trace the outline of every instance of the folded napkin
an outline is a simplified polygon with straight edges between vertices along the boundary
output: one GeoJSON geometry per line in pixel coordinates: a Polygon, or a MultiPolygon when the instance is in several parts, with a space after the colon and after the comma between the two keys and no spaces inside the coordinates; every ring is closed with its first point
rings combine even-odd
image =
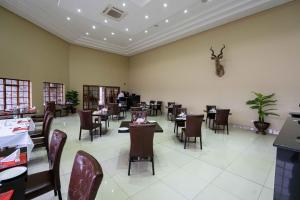
{"type": "Polygon", "coordinates": [[[94,111],[93,114],[98,115],[96,114],[101,114],[101,111],[94,111]]]}
{"type": "Polygon", "coordinates": [[[28,123],[30,121],[26,120],[18,120],[17,122],[18,124],[23,123],[28,123]]]}
{"type": "Polygon", "coordinates": [[[20,149],[17,149],[17,150],[13,152],[13,153],[6,157],[1,160],[0,161],[2,163],[6,162],[10,162],[14,161],[19,162],[20,160],[20,149]]]}
{"type": "Polygon", "coordinates": [[[4,169],[10,167],[12,167],[25,164],[27,163],[27,153],[23,152],[24,153],[20,153],[19,160],[14,160],[6,162],[5,161],[4,159],[8,158],[7,157],[1,160],[0,163],[0,169],[4,169]],[[3,162],[1,161],[4,160],[3,162]]]}
{"type": "Polygon", "coordinates": [[[29,127],[17,127],[13,129],[13,133],[21,133],[29,130],[29,127]]]}
{"type": "Polygon", "coordinates": [[[145,122],[145,118],[137,118],[136,122],[140,124],[140,123],[144,123],[145,122]]]}
{"type": "Polygon", "coordinates": [[[12,198],[14,191],[15,190],[9,190],[9,191],[2,193],[0,193],[0,200],[8,200],[12,199],[12,198]]]}

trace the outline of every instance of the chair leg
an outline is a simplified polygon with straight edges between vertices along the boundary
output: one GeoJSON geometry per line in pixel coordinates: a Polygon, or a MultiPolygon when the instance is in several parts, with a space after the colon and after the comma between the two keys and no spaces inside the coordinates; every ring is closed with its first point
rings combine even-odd
{"type": "Polygon", "coordinates": [[[184,145],[184,149],[186,149],[187,137],[185,137],[184,145]]]}
{"type": "Polygon", "coordinates": [[[152,164],[152,171],[153,175],[155,175],[154,164],[154,158],[152,156],[151,160],[152,164]]]}
{"type": "Polygon", "coordinates": [[[216,129],[216,125],[214,121],[213,126],[214,131],[215,129],[215,134],[217,130],[216,129]]]}
{"type": "Polygon", "coordinates": [[[61,191],[62,190],[58,189],[58,196],[59,200],[62,200],[62,196],[61,191]]]}
{"type": "Polygon", "coordinates": [[[228,124],[226,125],[227,129],[227,133],[229,136],[229,131],[228,124]]]}
{"type": "Polygon", "coordinates": [[[129,157],[129,161],[128,172],[128,176],[130,176],[131,162],[131,157],[129,157]]]}
{"type": "Polygon", "coordinates": [[[175,134],[176,126],[176,122],[175,120],[174,127],[174,132],[175,134]]]}
{"type": "Polygon", "coordinates": [[[79,139],[80,141],[81,139],[81,135],[82,129],[80,127],[79,139]]]}
{"type": "Polygon", "coordinates": [[[195,136],[195,138],[195,144],[197,141],[195,136]]]}
{"type": "Polygon", "coordinates": [[[90,130],[91,142],[93,141],[93,135],[92,130],[90,130]]]}
{"type": "Polygon", "coordinates": [[[202,151],[202,135],[200,135],[200,148],[202,151]]]}
{"type": "Polygon", "coordinates": [[[54,196],[57,196],[57,190],[54,189],[54,196]]]}

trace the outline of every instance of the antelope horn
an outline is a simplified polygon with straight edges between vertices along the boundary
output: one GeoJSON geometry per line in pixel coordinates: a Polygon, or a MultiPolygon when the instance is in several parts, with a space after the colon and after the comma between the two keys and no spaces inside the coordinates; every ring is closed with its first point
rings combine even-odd
{"type": "Polygon", "coordinates": [[[218,57],[222,55],[223,55],[223,50],[225,49],[225,45],[223,43],[223,46],[221,50],[219,55],[218,56],[218,57]]]}
{"type": "Polygon", "coordinates": [[[212,46],[210,49],[212,53],[212,56],[215,56],[215,53],[213,49],[212,50],[212,46]]]}

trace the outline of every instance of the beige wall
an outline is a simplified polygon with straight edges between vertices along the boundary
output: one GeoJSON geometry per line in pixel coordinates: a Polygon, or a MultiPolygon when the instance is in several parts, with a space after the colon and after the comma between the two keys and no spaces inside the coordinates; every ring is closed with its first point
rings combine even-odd
{"type": "Polygon", "coordinates": [[[79,108],[82,108],[82,95],[83,85],[92,85],[113,86],[117,86],[121,88],[121,90],[127,90],[128,74],[128,58],[114,54],[82,47],[74,45],[70,45],[69,58],[70,89],[77,90],[80,94],[80,104],[79,108]]]}
{"type": "Polygon", "coordinates": [[[31,80],[32,82],[33,105],[38,107],[39,113],[42,109],[43,101],[43,96],[42,94],[44,81],[64,83],[67,89],[69,84],[68,65],[68,50],[69,44],[53,35],[25,20],[0,7],[0,77],[7,78],[11,78],[31,80]]]}
{"type": "Polygon", "coordinates": [[[300,66],[299,62],[300,42],[300,1],[295,1],[286,5],[252,16],[237,21],[170,44],[135,56],[130,58],[129,79],[129,87],[131,91],[142,95],[143,100],[153,99],[166,101],[175,101],[182,104],[192,113],[203,113],[206,104],[215,104],[223,108],[230,108],[233,114],[230,118],[232,123],[246,125],[252,125],[251,120],[256,119],[256,113],[248,108],[245,104],[246,100],[252,97],[251,91],[257,91],[267,93],[275,92],[278,99],[278,106],[280,117],[269,117],[268,121],[272,121],[274,129],[279,129],[290,111],[299,110],[300,96],[300,66]],[[214,63],[210,58],[209,48],[212,44],[218,50],[224,42],[225,46],[223,62],[226,73],[222,78],[216,77],[214,63]]]}

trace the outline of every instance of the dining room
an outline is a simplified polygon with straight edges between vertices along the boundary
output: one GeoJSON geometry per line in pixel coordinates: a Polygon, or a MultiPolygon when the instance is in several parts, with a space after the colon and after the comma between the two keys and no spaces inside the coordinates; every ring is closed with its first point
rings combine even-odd
{"type": "Polygon", "coordinates": [[[299,83],[300,66],[297,57],[300,50],[300,0],[188,0],[184,1],[174,0],[122,0],[88,1],[72,0],[38,1],[0,0],[0,200],[44,199],[49,200],[59,199],[140,200],[156,199],[193,200],[300,200],[299,186],[300,118],[300,104],[299,83]]]}

